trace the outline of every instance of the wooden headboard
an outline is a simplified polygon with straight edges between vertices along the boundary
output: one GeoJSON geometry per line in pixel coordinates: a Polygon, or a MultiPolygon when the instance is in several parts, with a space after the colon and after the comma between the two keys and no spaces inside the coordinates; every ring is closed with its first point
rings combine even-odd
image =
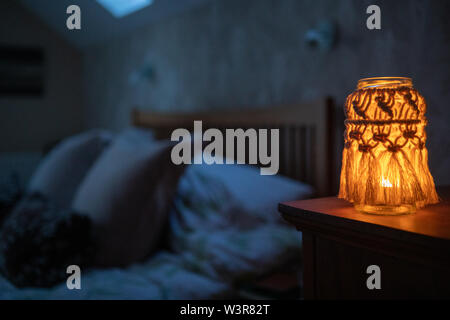
{"type": "Polygon", "coordinates": [[[223,111],[191,112],[179,112],[178,113],[145,111],[137,108],[132,110],[132,122],[134,126],[152,129],[158,139],[170,138],[172,131],[177,128],[185,128],[192,131],[194,120],[202,120],[203,132],[209,128],[217,128],[222,130],[226,128],[233,129],[241,128],[268,129],[278,128],[280,141],[279,155],[280,163],[279,173],[296,180],[302,181],[314,186],[317,196],[329,195],[332,187],[332,181],[331,177],[333,170],[332,149],[333,121],[332,117],[333,103],[329,97],[312,102],[291,105],[246,109],[242,110],[234,109],[223,111]]]}

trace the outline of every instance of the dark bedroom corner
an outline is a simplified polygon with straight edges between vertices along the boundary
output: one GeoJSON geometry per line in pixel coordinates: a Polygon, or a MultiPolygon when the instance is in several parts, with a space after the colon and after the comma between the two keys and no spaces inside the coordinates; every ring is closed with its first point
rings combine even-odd
{"type": "Polygon", "coordinates": [[[278,318],[283,310],[295,310],[313,300],[369,300],[450,299],[450,22],[450,1],[266,0],[1,0],[0,5],[0,300],[152,300],[152,306],[174,317],[224,318],[240,315],[278,318]],[[159,304],[161,300],[172,300],[171,304],[159,304]]]}

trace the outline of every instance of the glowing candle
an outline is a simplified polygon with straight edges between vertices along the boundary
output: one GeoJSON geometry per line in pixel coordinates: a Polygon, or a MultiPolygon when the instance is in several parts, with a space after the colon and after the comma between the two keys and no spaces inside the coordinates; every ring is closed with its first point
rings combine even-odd
{"type": "Polygon", "coordinates": [[[422,206],[439,202],[433,179],[429,171],[427,150],[425,146],[426,136],[425,129],[427,122],[425,115],[426,105],[424,98],[413,87],[411,79],[405,78],[384,77],[363,79],[358,82],[357,90],[348,96],[345,106],[346,120],[345,145],[343,153],[339,197],[352,202],[358,210],[368,213],[393,215],[411,213],[422,206]]]}

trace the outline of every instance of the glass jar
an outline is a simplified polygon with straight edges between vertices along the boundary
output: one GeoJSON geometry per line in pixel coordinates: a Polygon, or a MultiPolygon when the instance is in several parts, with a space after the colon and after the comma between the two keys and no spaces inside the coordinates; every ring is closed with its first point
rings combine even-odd
{"type": "Polygon", "coordinates": [[[425,128],[427,121],[425,117],[426,103],[424,99],[413,86],[411,79],[402,77],[379,77],[358,80],[357,90],[348,96],[345,105],[346,118],[345,122],[346,130],[344,135],[345,143],[343,153],[339,197],[352,202],[357,210],[370,214],[395,215],[413,213],[416,209],[426,205],[439,202],[433,179],[429,171],[427,150],[425,146],[426,138],[425,128]]]}

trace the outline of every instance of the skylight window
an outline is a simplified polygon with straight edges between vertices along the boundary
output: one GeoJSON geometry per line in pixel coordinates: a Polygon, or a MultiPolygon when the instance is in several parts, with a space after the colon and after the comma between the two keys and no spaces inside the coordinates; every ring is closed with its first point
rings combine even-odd
{"type": "Polygon", "coordinates": [[[95,0],[112,14],[115,18],[121,18],[136,11],[140,10],[149,5],[152,4],[153,0],[95,0]]]}

